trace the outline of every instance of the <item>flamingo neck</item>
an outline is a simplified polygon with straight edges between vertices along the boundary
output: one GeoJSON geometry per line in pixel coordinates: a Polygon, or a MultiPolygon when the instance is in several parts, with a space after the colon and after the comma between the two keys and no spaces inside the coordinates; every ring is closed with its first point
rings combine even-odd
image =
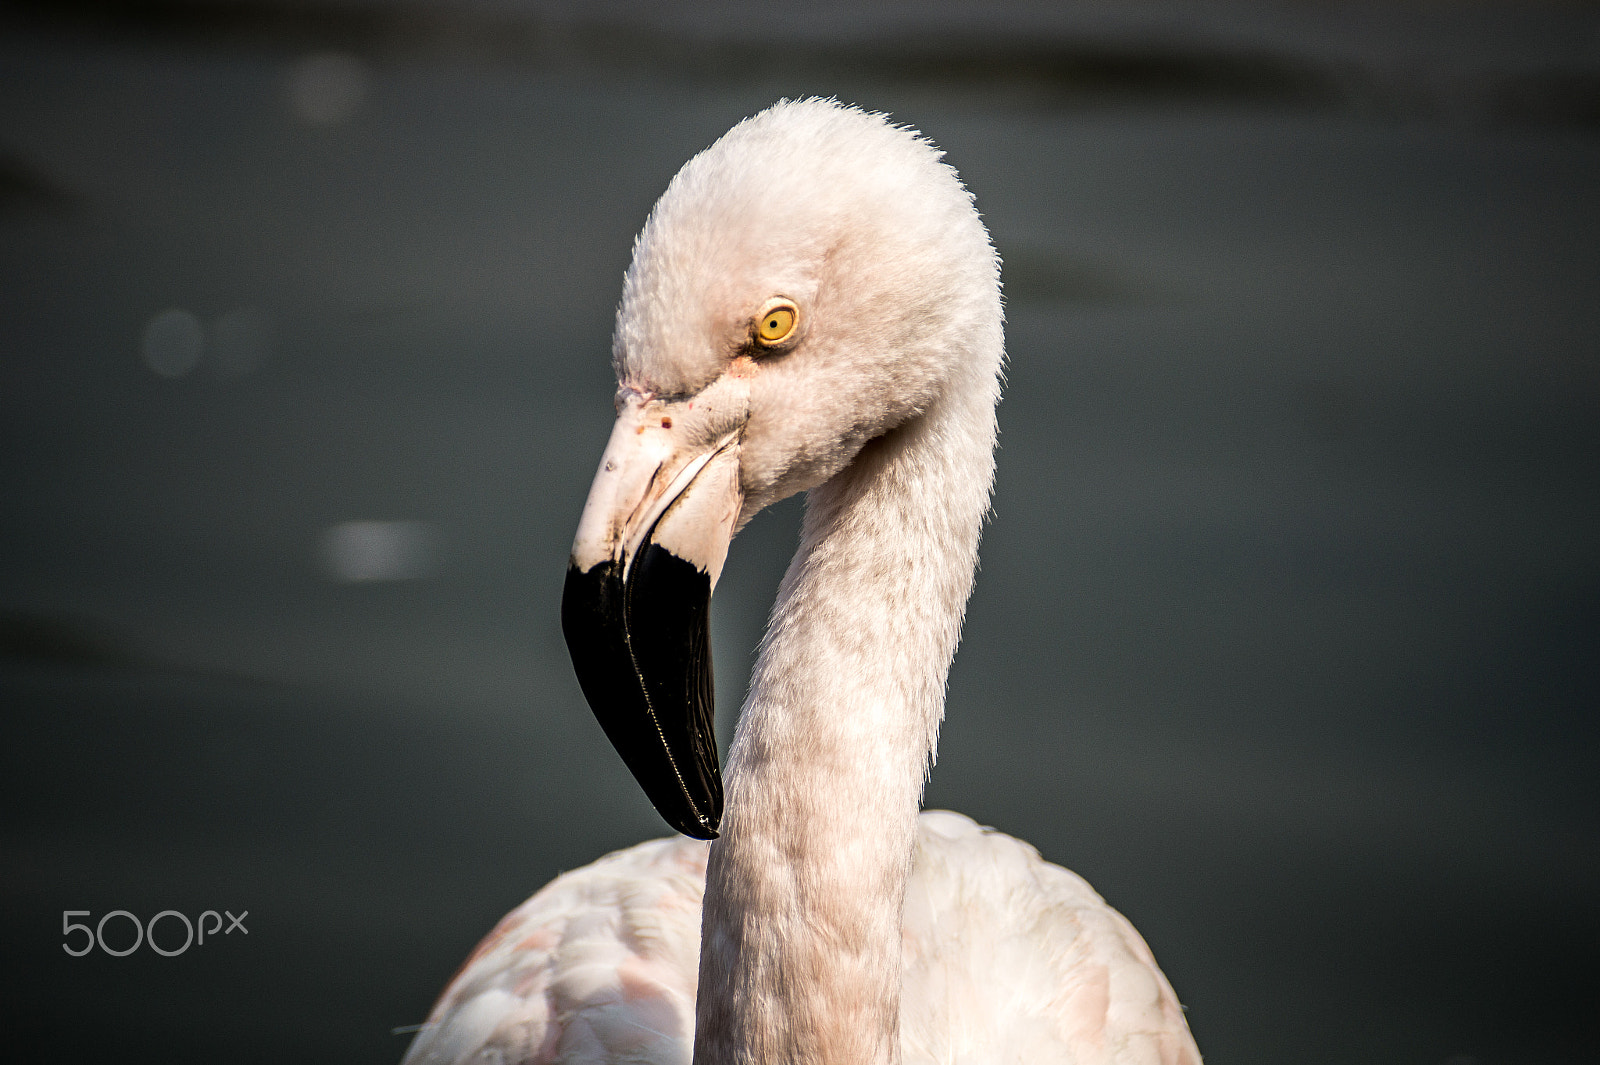
{"type": "Polygon", "coordinates": [[[711,848],[704,908],[694,1061],[699,1065],[782,1061],[885,1065],[898,1061],[902,906],[922,790],[943,712],[945,683],[971,586],[992,479],[996,383],[992,372],[951,393],[919,417],[867,445],[850,467],[810,494],[799,550],[786,573],[730,751],[722,836],[711,848]]]}

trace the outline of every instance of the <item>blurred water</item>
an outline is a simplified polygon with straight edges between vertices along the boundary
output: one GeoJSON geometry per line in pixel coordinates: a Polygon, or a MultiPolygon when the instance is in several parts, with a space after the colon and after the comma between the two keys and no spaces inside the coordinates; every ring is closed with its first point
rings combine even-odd
{"type": "MultiPolygon", "coordinates": [[[[499,915],[558,871],[663,830],[582,706],[554,620],[565,553],[610,421],[609,323],[632,234],[677,166],[736,120],[784,94],[836,92],[914,123],[938,139],[974,190],[1007,263],[1010,367],[996,503],[929,798],[1018,834],[1082,873],[1138,924],[1164,963],[1211,1061],[1584,1061],[1600,939],[1595,651],[1600,633],[1600,142],[1589,125],[1314,105],[1289,97],[1100,93],[1085,103],[988,75],[963,80],[790,65],[766,77],[693,76],[693,66],[483,61],[472,52],[352,50],[340,41],[81,32],[49,24],[0,37],[0,332],[0,663],[4,988],[12,1037],[40,1058],[393,1060],[454,966],[499,915]],[[59,912],[250,909],[249,931],[173,958],[64,955],[59,912]]],[[[724,731],[799,516],[795,501],[756,521],[736,544],[715,605],[724,731]]]]}

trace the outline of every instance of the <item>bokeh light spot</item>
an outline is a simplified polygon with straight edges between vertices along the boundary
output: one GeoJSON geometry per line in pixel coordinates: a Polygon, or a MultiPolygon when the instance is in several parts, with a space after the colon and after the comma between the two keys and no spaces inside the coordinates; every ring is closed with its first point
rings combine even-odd
{"type": "Polygon", "coordinates": [[[365,63],[355,56],[338,52],[310,54],[295,65],[288,78],[288,94],[291,107],[297,118],[309,125],[331,126],[349,121],[359,113],[366,100],[370,78],[365,63]]]}
{"type": "Polygon", "coordinates": [[[320,539],[318,552],[325,574],[332,579],[344,583],[361,583],[420,579],[431,575],[434,568],[437,538],[435,526],[419,521],[382,521],[362,520],[339,523],[325,530],[320,539]]]}
{"type": "Polygon", "coordinates": [[[141,340],[141,352],[146,365],[158,375],[169,378],[180,378],[193,370],[202,355],[204,344],[201,322],[190,311],[174,308],[160,312],[149,319],[144,328],[141,340]]]}

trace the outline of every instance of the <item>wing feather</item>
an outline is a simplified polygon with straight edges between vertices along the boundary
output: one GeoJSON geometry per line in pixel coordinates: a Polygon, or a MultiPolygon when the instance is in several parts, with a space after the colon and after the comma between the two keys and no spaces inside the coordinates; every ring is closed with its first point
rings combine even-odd
{"type": "Polygon", "coordinates": [[[1199,1065],[1200,1060],[1177,999],[1139,934],[1079,876],[1043,860],[1031,846],[948,811],[932,811],[922,814],[903,926],[904,988],[900,1018],[905,1063],[1060,1062],[1075,1065],[1199,1065]]]}
{"type": "MultiPolygon", "coordinates": [[[[956,814],[936,810],[922,815],[906,897],[903,937],[902,1055],[905,1065],[1014,1062],[1029,1065],[1201,1065],[1177,999],[1140,935],[1079,876],[1042,860],[1031,846],[956,814]]],[[[406,1055],[404,1065],[523,1065],[613,1063],[688,1065],[692,1052],[701,909],[708,844],[679,837],[641,844],[559,877],[508,915],[480,944],[447,989],[406,1055]]]]}
{"type": "Polygon", "coordinates": [[[687,1065],[691,1057],[700,924],[707,844],[681,837],[645,843],[610,855],[582,869],[563,874],[505,917],[477,948],[448,987],[404,1058],[404,1065],[526,1065],[628,1062],[640,1065],[687,1065]]]}

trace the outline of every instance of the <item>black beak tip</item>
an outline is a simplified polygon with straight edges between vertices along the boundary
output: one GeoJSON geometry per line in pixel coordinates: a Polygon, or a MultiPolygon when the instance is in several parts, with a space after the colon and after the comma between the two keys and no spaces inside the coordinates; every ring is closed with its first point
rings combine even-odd
{"type": "Polygon", "coordinates": [[[585,571],[569,565],[562,602],[563,631],[580,685],[596,718],[657,811],[676,830],[695,839],[717,839],[722,807],[722,790],[714,730],[709,631],[710,577],[688,562],[648,543],[623,582],[620,564],[607,560],[585,571]]]}

